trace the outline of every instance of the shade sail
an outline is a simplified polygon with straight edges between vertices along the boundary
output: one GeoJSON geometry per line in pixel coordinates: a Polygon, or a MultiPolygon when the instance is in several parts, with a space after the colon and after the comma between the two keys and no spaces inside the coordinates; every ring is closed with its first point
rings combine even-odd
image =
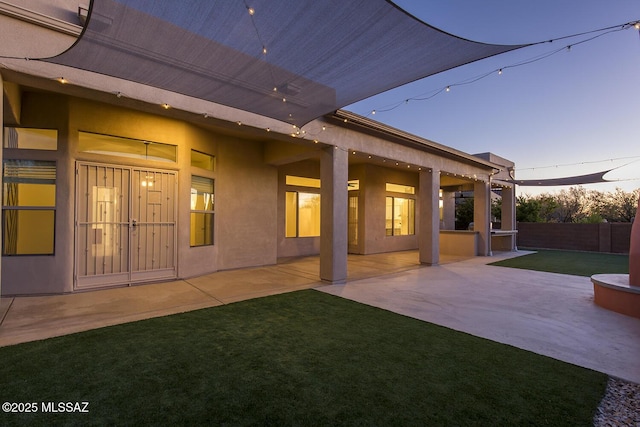
{"type": "Polygon", "coordinates": [[[540,179],[514,180],[508,181],[518,185],[525,186],[552,186],[575,185],[591,184],[596,183],[610,182],[603,177],[616,168],[608,170],[589,174],[567,177],[558,178],[540,179]]]}
{"type": "Polygon", "coordinates": [[[493,45],[466,40],[441,31],[411,16],[389,1],[381,0],[227,0],[92,0],[87,23],[81,37],[69,50],[47,61],[124,79],[233,107],[301,126],[318,117],[381,92],[464,64],[525,46],[521,45],[493,45]]]}

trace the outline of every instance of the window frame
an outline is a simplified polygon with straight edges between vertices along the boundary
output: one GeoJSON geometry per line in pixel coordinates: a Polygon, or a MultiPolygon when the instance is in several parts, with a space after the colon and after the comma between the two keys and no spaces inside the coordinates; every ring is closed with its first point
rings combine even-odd
{"type": "MultiPolygon", "coordinates": [[[[37,127],[15,126],[3,126],[2,148],[5,150],[17,150],[23,152],[25,151],[30,152],[45,152],[50,153],[58,151],[58,129],[54,128],[41,128],[37,127]],[[42,147],[38,148],[31,147],[27,146],[20,147],[20,146],[13,147],[5,146],[9,139],[10,129],[22,129],[28,131],[38,131],[55,132],[55,147],[51,148],[42,147]]],[[[19,143],[19,138],[14,142],[19,143]]]]}
{"type": "MultiPolygon", "coordinates": [[[[195,209],[190,205],[190,224],[189,222],[190,230],[190,248],[199,247],[214,246],[215,244],[215,178],[211,177],[208,177],[192,173],[191,176],[191,187],[190,196],[193,197],[193,191],[194,189],[193,182],[194,177],[205,180],[211,181],[212,193],[200,193],[196,191],[196,196],[199,194],[209,194],[211,197],[211,209],[195,209]],[[192,239],[191,228],[193,225],[193,215],[204,215],[206,220],[207,216],[211,216],[210,225],[210,243],[196,244],[195,245],[192,239]]],[[[206,235],[204,241],[208,240],[206,235]]]]}
{"type": "MultiPolygon", "coordinates": [[[[321,233],[320,229],[321,225],[320,222],[317,224],[318,232],[317,234],[300,236],[300,227],[300,194],[306,194],[316,196],[321,199],[321,193],[318,191],[308,191],[312,188],[310,186],[308,190],[306,187],[304,191],[289,189],[285,191],[285,238],[316,238],[320,237],[321,233]],[[295,194],[295,202],[296,206],[295,211],[295,236],[288,235],[287,219],[288,215],[287,208],[287,203],[286,199],[288,194],[295,194]]],[[[318,215],[318,221],[320,221],[320,212],[318,215]]],[[[321,209],[320,205],[317,209],[321,209]]]]}
{"type": "Polygon", "coordinates": [[[416,191],[415,187],[411,185],[391,183],[386,183],[385,188],[385,237],[416,236],[416,191]],[[398,200],[403,200],[408,202],[408,210],[407,214],[409,222],[407,226],[407,233],[402,233],[402,225],[400,228],[400,233],[396,235],[395,220],[394,216],[398,200]],[[391,201],[391,218],[387,217],[388,211],[387,206],[389,198],[391,201]],[[391,228],[387,228],[387,221],[391,220],[391,228]],[[397,189],[401,190],[400,192],[390,191],[390,189],[397,189]]]}
{"type": "MultiPolygon", "coordinates": [[[[57,196],[58,192],[57,175],[58,168],[57,161],[48,159],[50,160],[27,158],[18,158],[11,157],[2,159],[2,214],[1,218],[3,230],[2,237],[2,256],[16,257],[27,256],[55,256],[57,208],[57,196]],[[33,162],[36,167],[38,162],[43,166],[53,167],[53,173],[54,177],[52,183],[24,182],[30,184],[46,184],[53,185],[53,205],[6,205],[6,184],[10,184],[13,182],[7,182],[5,172],[5,165],[11,162],[33,162]],[[52,222],[50,231],[51,243],[51,252],[29,253],[6,253],[7,241],[6,222],[8,212],[17,212],[18,217],[20,212],[52,212],[52,222]]],[[[19,241],[18,228],[16,230],[16,248],[19,241]]],[[[33,181],[39,178],[25,178],[33,181]]],[[[19,179],[15,184],[20,184],[19,179]]]]}

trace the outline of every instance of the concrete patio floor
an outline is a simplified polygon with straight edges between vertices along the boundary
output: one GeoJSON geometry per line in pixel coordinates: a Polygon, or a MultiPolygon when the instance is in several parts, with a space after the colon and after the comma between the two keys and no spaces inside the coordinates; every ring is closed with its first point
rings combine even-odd
{"type": "Polygon", "coordinates": [[[350,282],[344,285],[333,285],[318,287],[321,291],[506,344],[605,373],[615,377],[640,384],[640,319],[612,312],[595,305],[593,298],[593,288],[590,278],[485,265],[514,254],[502,254],[495,257],[479,257],[454,263],[350,282]]]}
{"type": "MultiPolygon", "coordinates": [[[[57,295],[14,297],[0,298],[0,346],[4,346],[48,338],[102,327],[226,304],[248,299],[321,286],[318,257],[280,259],[277,265],[224,271],[184,280],[57,295]]],[[[420,268],[417,251],[408,251],[364,256],[349,255],[349,280],[357,280],[405,270],[420,268]]],[[[452,258],[445,258],[445,262],[456,261],[452,258]]]]}
{"type": "Polygon", "coordinates": [[[640,320],[605,310],[593,304],[593,290],[589,278],[490,266],[485,264],[505,258],[522,255],[528,252],[507,253],[461,260],[443,257],[441,265],[429,267],[419,265],[417,251],[363,256],[349,255],[349,279],[345,285],[331,285],[318,281],[319,262],[317,257],[280,260],[278,265],[220,272],[192,279],[64,295],[5,298],[0,299],[0,346],[4,346],[133,321],[230,303],[252,298],[311,288],[538,353],[640,384],[640,320]]]}

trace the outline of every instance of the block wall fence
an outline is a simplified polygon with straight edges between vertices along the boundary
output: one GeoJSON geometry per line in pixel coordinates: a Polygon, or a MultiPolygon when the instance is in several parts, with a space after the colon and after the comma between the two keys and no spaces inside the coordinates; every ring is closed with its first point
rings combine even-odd
{"type": "Polygon", "coordinates": [[[517,239],[517,246],[524,248],[556,249],[629,254],[631,230],[632,223],[609,223],[587,224],[561,223],[534,223],[520,222],[516,225],[518,230],[517,239]]]}

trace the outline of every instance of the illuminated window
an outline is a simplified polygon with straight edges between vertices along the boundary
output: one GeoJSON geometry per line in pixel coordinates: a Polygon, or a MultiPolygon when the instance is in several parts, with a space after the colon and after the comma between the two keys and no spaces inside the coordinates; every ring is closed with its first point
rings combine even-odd
{"type": "Polygon", "coordinates": [[[408,194],[415,194],[415,187],[406,185],[395,184],[391,183],[386,183],[386,191],[388,192],[392,192],[408,194]]]}
{"type": "Polygon", "coordinates": [[[386,236],[415,235],[415,200],[406,198],[394,197],[386,197],[386,236]]]}
{"type": "Polygon", "coordinates": [[[315,237],[320,236],[320,194],[287,191],[285,199],[286,208],[285,211],[285,237],[315,237]]]}
{"type": "Polygon", "coordinates": [[[321,188],[321,183],[320,179],[295,176],[286,175],[286,185],[306,187],[315,188],[321,188]]]}
{"type": "Polygon", "coordinates": [[[214,156],[209,155],[204,153],[193,150],[191,150],[191,166],[211,171],[214,171],[214,156]]]}
{"type": "Polygon", "coordinates": [[[18,128],[10,127],[4,127],[3,148],[43,150],[57,150],[57,130],[41,129],[18,128]]]}
{"type": "Polygon", "coordinates": [[[3,208],[2,212],[3,232],[3,255],[54,255],[55,215],[56,177],[56,163],[51,161],[17,160],[3,160],[3,208]]]}
{"type": "Polygon", "coordinates": [[[83,132],[79,132],[79,151],[85,153],[89,153],[124,157],[165,162],[177,162],[177,147],[174,145],[105,135],[83,132]]]}
{"type": "Polygon", "coordinates": [[[214,231],[214,181],[213,179],[196,176],[192,176],[191,192],[190,236],[190,246],[200,246],[213,245],[214,231]]]}

